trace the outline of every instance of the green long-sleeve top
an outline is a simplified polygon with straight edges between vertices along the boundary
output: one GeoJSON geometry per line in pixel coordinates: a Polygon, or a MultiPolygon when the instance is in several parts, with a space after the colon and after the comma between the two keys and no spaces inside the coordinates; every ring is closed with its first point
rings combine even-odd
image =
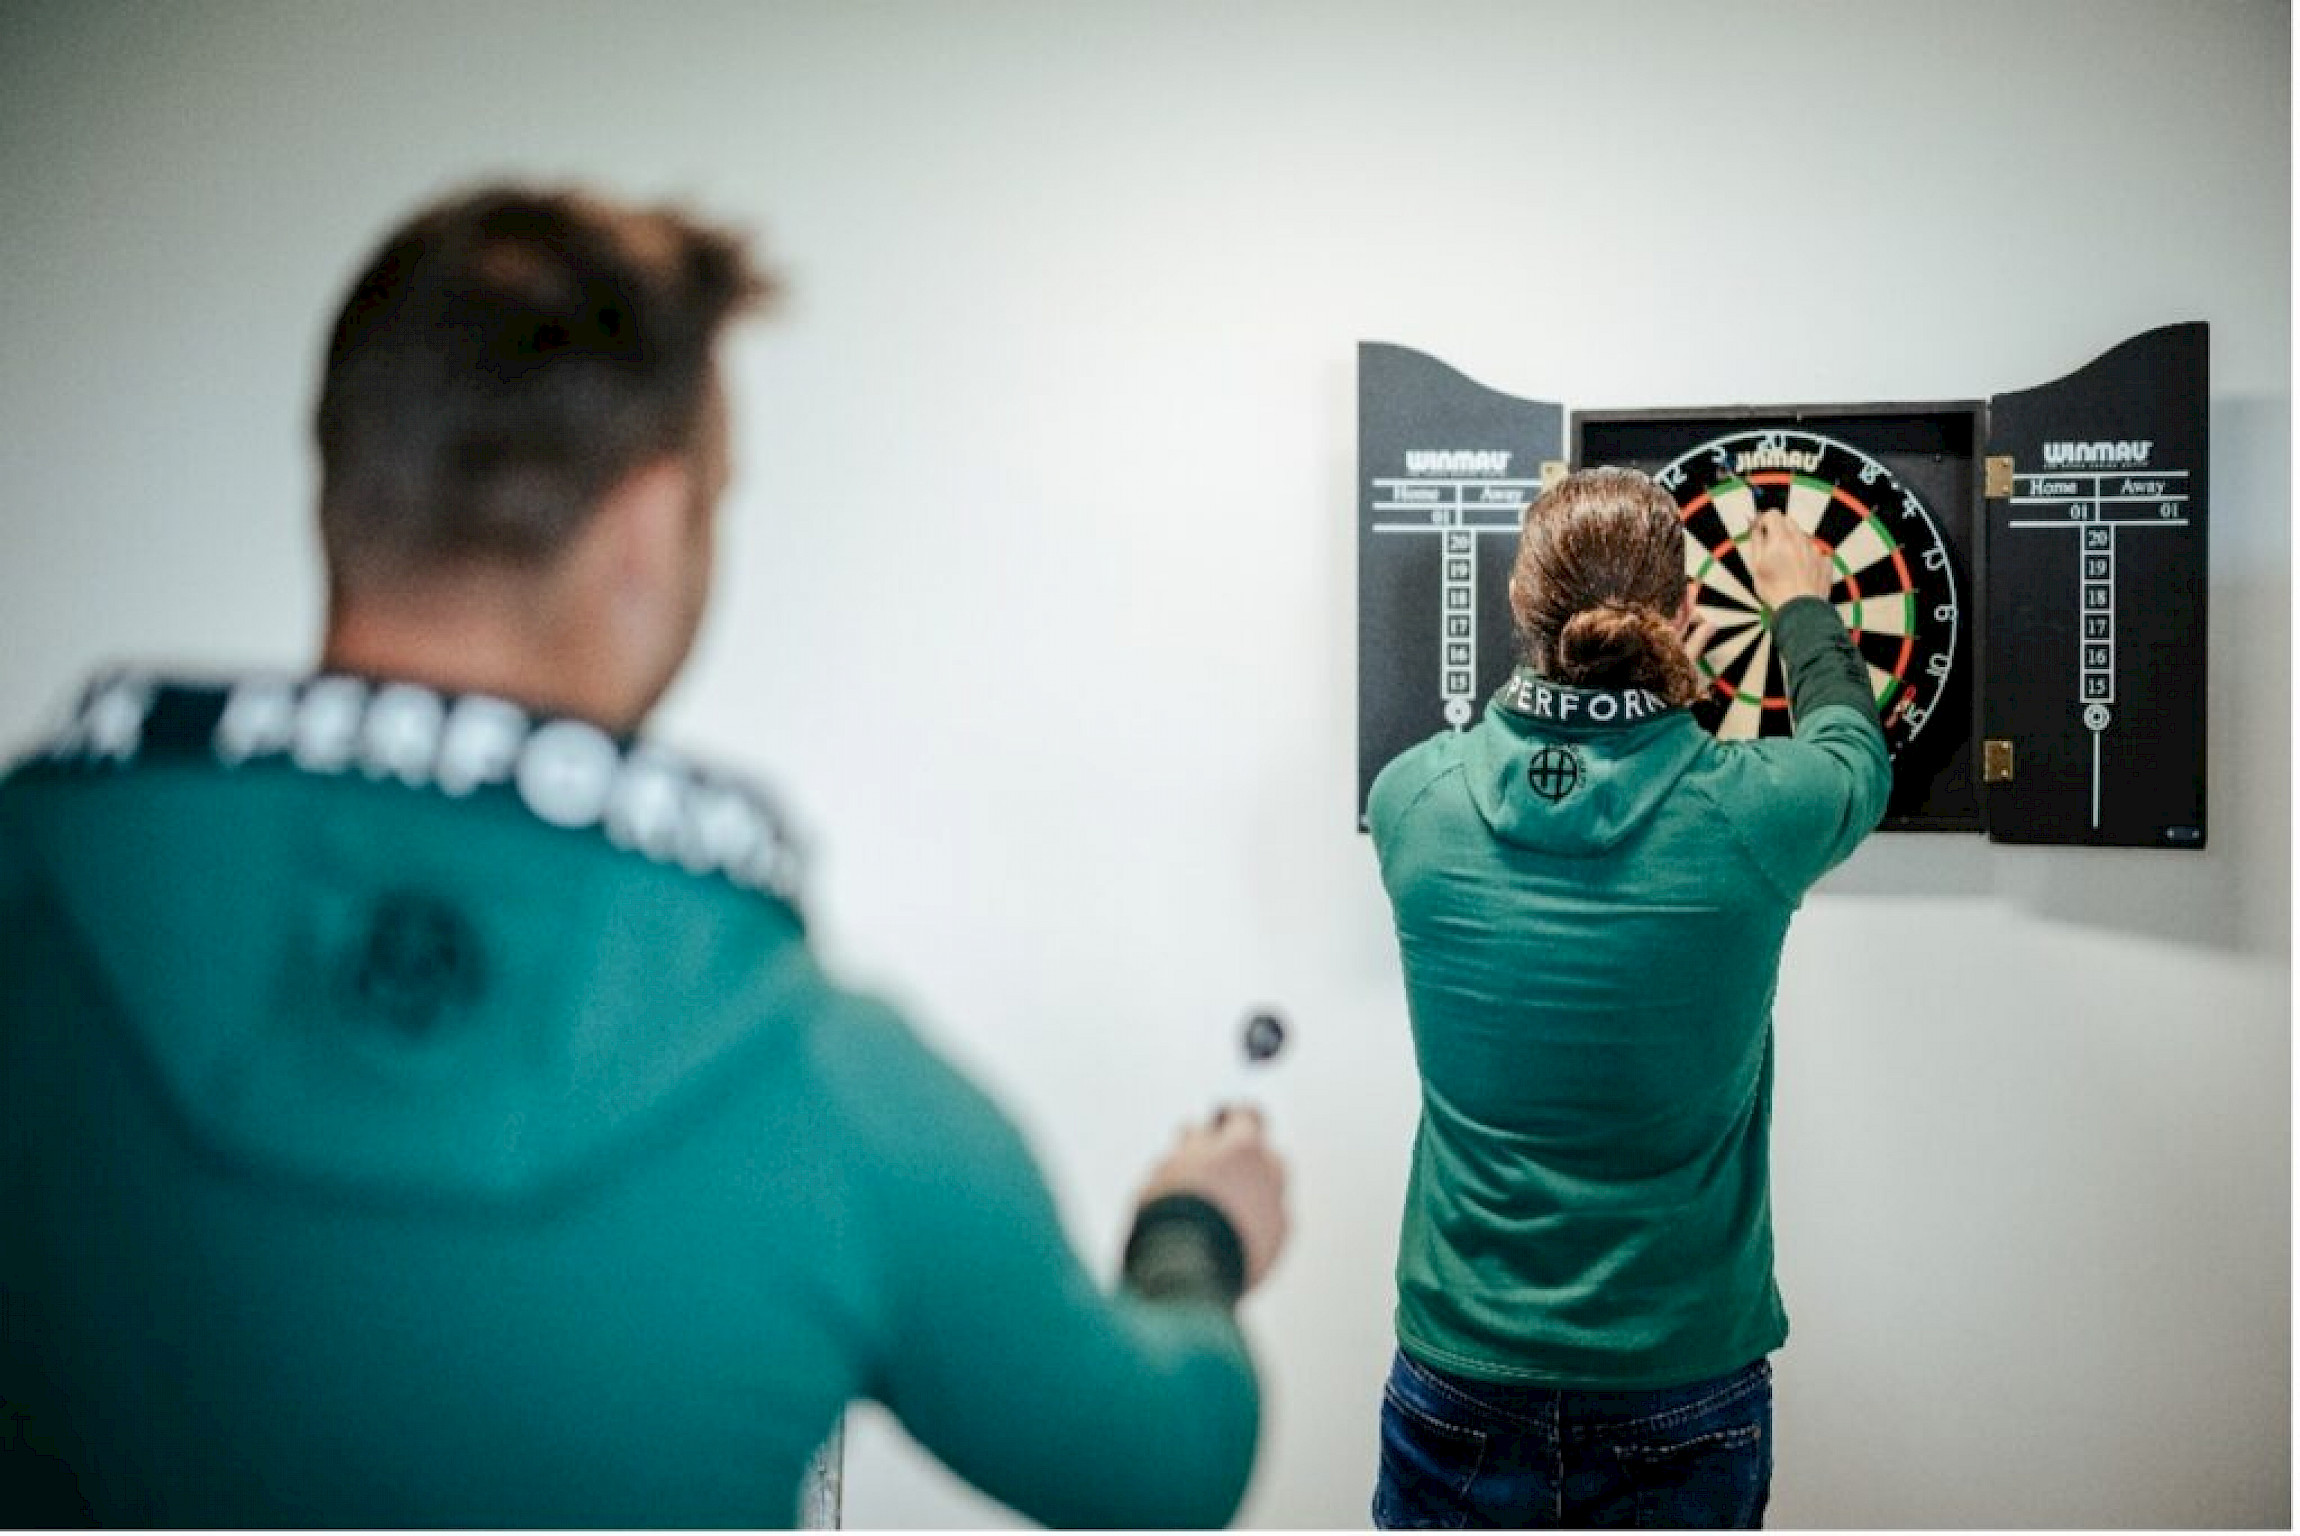
{"type": "Polygon", "coordinates": [[[1568,688],[1520,670],[1473,728],[1424,741],[1391,763],[1373,785],[1368,820],[1396,925],[1423,1096],[1396,1265],[1400,1346],[1429,1364],[1477,1379],[1630,1390],[1692,1383],[1748,1365],[1785,1341],[1787,1321],[1774,1276],[1769,1184],[1774,992],[1786,927],[1807,889],[1878,824],[1890,789],[1889,765],[1863,668],[1833,609],[1803,597],[1772,615],[1773,636],[1788,670],[1794,736],[1723,744],[1651,693],[1568,688]]]}
{"type": "Polygon", "coordinates": [[[67,733],[0,784],[1,1405],[106,1523],[635,1527],[791,1524],[803,1465],[849,1399],[876,1398],[960,1476],[1049,1525],[1216,1525],[1233,1514],[1254,1460],[1258,1391],[1231,1309],[1240,1277],[1235,1235],[1205,1208],[1178,1201],[1135,1234],[1125,1285],[1106,1293],[1073,1255],[1046,1187],[1014,1127],[885,1006],[834,986],[811,955],[796,914],[794,846],[763,799],[653,747],[488,700],[331,677],[193,688],[122,676],[94,688],[67,733]]]}

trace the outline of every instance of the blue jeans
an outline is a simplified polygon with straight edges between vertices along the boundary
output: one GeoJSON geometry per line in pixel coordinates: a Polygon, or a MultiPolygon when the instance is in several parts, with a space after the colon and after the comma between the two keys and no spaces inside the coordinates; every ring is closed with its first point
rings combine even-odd
{"type": "Polygon", "coordinates": [[[1378,1528],[1549,1527],[1754,1528],[1761,1526],[1773,1472],[1771,1367],[1764,1359],[1722,1378],[1674,1388],[1632,1391],[1567,1390],[1466,1380],[1415,1361],[1400,1351],[1385,1389],[1381,1417],[1381,1455],[1372,1515],[1378,1528]]]}

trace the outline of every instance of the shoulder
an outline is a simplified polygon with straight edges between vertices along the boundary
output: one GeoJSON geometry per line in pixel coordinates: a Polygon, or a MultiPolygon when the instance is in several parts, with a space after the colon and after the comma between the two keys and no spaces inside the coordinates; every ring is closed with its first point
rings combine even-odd
{"type": "Polygon", "coordinates": [[[1831,706],[1815,712],[1797,735],[1710,743],[1694,765],[1693,774],[1712,798],[1758,806],[1780,804],[1784,798],[1832,799],[1842,794],[1843,754],[1833,749],[1839,736],[1869,738],[1877,736],[1876,727],[1850,708],[1831,706]]]}
{"type": "Polygon", "coordinates": [[[960,1169],[1000,1162],[1022,1153],[1021,1135],[990,1095],[929,1043],[905,1014],[887,999],[865,992],[829,987],[810,1037],[811,1072],[823,1091],[823,1106],[877,1161],[880,1168],[898,1179],[924,1178],[961,1182],[960,1169]]]}
{"type": "Polygon", "coordinates": [[[1882,814],[1891,786],[1890,765],[1874,726],[1853,709],[1831,707],[1805,723],[1797,737],[1716,743],[1687,779],[1719,824],[1783,896],[1794,902],[1822,874],[1849,855],[1882,814]]]}
{"type": "Polygon", "coordinates": [[[840,1149],[841,1179],[855,1198],[843,1213],[851,1234],[870,1256],[877,1292],[896,1315],[951,1287],[953,1262],[971,1265],[977,1282],[998,1275],[1001,1284],[1021,1286],[1026,1275],[1043,1275],[1066,1251],[1061,1222],[1040,1164],[1021,1130],[988,1093],[932,1047],[903,1015],[882,998],[843,992],[825,1012],[811,1045],[820,1097],[815,1134],[840,1149]]]}
{"type": "Polygon", "coordinates": [[[1370,790],[1367,809],[1368,827],[1378,848],[1421,808],[1428,798],[1450,782],[1459,783],[1463,770],[1462,733],[1448,730],[1432,736],[1403,751],[1379,772],[1370,790]]]}
{"type": "Polygon", "coordinates": [[[1745,829],[1795,817],[1798,807],[1809,802],[1818,805],[1828,793],[1819,771],[1825,767],[1813,747],[1789,738],[1709,743],[1687,776],[1687,783],[1730,827],[1745,829]]]}

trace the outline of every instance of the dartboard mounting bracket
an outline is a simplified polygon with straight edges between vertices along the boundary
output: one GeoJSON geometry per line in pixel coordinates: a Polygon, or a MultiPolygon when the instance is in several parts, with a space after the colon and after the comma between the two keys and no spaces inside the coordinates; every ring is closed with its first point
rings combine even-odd
{"type": "Polygon", "coordinates": [[[1689,579],[1718,636],[1698,660],[1705,691],[1694,714],[1724,739],[1786,734],[1792,726],[1763,606],[1754,596],[1737,547],[1760,512],[1784,510],[1829,552],[1838,578],[1831,597],[1867,665],[1895,766],[1888,830],[1985,832],[1994,840],[2196,849],[2204,843],[2206,327],[2194,322],[2140,334],[2055,383],[1990,399],[1576,410],[1502,393],[1420,353],[1380,343],[1360,344],[1360,817],[1373,776],[1392,755],[1435,729],[1464,729],[1515,664],[1505,581],[1524,507],[1570,467],[1615,463],[1649,472],[1680,502],[1689,579]]]}

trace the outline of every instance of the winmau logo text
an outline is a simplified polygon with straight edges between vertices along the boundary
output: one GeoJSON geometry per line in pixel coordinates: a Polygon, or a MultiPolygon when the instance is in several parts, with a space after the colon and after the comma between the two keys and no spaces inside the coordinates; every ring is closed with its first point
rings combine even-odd
{"type": "Polygon", "coordinates": [[[2043,443],[2042,450],[2045,465],[2055,468],[2088,465],[2132,467],[2147,464],[2153,445],[2153,440],[2116,440],[2112,441],[2055,441],[2043,443]]]}

